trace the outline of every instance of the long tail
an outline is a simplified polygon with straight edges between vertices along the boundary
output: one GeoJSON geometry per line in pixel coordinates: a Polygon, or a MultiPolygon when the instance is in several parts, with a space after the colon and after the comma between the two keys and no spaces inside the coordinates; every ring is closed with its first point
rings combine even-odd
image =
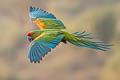
{"type": "Polygon", "coordinates": [[[64,32],[65,38],[65,40],[77,46],[81,47],[85,47],[99,50],[105,51],[110,48],[108,47],[113,45],[108,44],[104,44],[103,41],[93,41],[89,40],[95,38],[93,37],[88,36],[92,33],[85,33],[85,31],[83,32],[75,32],[71,34],[67,33],[69,32],[64,32]]]}

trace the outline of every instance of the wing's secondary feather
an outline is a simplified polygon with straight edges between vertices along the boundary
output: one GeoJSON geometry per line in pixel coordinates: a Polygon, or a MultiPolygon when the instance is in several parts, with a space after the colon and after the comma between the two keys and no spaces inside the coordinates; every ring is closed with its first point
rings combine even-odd
{"type": "MultiPolygon", "coordinates": [[[[66,28],[61,20],[55,19],[45,19],[41,18],[43,19],[39,19],[41,23],[43,23],[45,25],[44,29],[65,29],[66,28]]],[[[40,26],[39,25],[39,27],[40,27],[40,26]]]]}
{"type": "Polygon", "coordinates": [[[62,36],[58,36],[53,40],[52,40],[48,43],[44,44],[47,46],[51,48],[55,48],[61,41],[64,37],[64,35],[60,35],[62,36]]]}

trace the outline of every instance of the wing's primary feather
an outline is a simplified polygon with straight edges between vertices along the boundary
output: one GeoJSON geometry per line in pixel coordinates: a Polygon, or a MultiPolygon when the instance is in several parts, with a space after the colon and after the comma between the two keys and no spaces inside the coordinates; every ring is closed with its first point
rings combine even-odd
{"type": "Polygon", "coordinates": [[[49,18],[56,19],[56,17],[51,13],[49,13],[39,8],[30,7],[29,17],[30,15],[30,17],[43,18],[49,18]]]}
{"type": "Polygon", "coordinates": [[[65,27],[62,21],[58,19],[56,19],[56,17],[51,13],[45,11],[39,8],[30,7],[29,16],[30,16],[30,20],[32,23],[37,25],[40,29],[40,30],[45,29],[65,29],[65,27]]]}
{"type": "Polygon", "coordinates": [[[41,59],[42,61],[42,57],[46,55],[47,53],[51,51],[51,49],[49,47],[45,46],[46,45],[42,42],[40,42],[32,41],[30,45],[30,48],[28,58],[29,58],[31,62],[35,62],[35,63],[40,61],[41,59]],[[31,45],[32,44],[34,45],[31,45]]]}
{"type": "Polygon", "coordinates": [[[41,59],[42,61],[42,57],[44,57],[47,53],[51,51],[51,48],[55,48],[61,41],[64,37],[64,35],[61,35],[57,36],[57,37],[53,39],[48,42],[47,42],[43,40],[39,41],[33,40],[30,44],[30,48],[28,58],[30,59],[31,63],[34,62],[34,63],[38,62],[39,63],[41,59]]]}

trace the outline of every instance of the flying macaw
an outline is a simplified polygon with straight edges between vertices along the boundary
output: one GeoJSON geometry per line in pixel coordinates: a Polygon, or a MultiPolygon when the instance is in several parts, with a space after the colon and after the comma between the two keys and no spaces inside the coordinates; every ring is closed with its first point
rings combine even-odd
{"type": "Polygon", "coordinates": [[[38,62],[39,63],[42,58],[43,57],[54,48],[61,42],[65,43],[66,44],[68,42],[74,45],[81,47],[85,47],[99,50],[105,51],[110,48],[107,48],[112,45],[107,44],[103,44],[103,42],[101,41],[92,41],[88,40],[94,38],[92,37],[87,36],[91,34],[88,33],[82,32],[75,32],[71,34],[67,32],[57,29],[45,29],[43,30],[36,30],[29,32],[28,31],[27,37],[30,42],[30,46],[28,58],[29,58],[31,63],[34,62],[34,63],[38,62]]]}
{"type": "Polygon", "coordinates": [[[89,36],[91,33],[79,32],[69,33],[65,31],[61,30],[66,28],[65,27],[64,25],[60,20],[56,19],[54,15],[45,11],[42,10],[38,8],[34,8],[30,7],[30,16],[31,22],[32,22],[38,25],[39,28],[40,26],[40,30],[34,30],[30,32],[27,33],[27,38],[30,42],[29,49],[28,59],[29,57],[31,64],[32,62],[37,63],[37,62],[40,63],[40,62],[44,56],[54,48],[61,42],[65,43],[66,45],[68,42],[76,46],[83,47],[91,48],[94,49],[98,50],[105,51],[110,48],[108,47],[112,45],[106,44],[104,44],[103,41],[92,41],[90,40],[94,38],[89,36]],[[44,26],[44,27],[42,26],[43,24],[44,26]]]}

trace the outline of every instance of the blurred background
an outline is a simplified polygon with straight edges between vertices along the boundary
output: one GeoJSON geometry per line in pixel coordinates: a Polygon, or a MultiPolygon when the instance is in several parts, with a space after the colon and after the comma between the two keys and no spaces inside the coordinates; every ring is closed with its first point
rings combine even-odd
{"type": "Polygon", "coordinates": [[[119,48],[120,50],[120,16],[120,0],[1,0],[0,3],[0,80],[120,80],[120,53],[119,48]],[[27,56],[28,56],[29,44],[26,37],[27,32],[28,32],[37,28],[32,25],[29,21],[29,7],[31,6],[38,7],[44,10],[48,11],[52,13],[59,19],[63,21],[67,28],[66,31],[70,32],[83,31],[92,32],[95,37],[99,40],[101,40],[105,41],[105,43],[109,44],[113,44],[115,45],[111,47],[111,49],[106,52],[98,51],[86,48],[80,48],[70,44],[66,45],[62,43],[54,49],[49,54],[44,57],[42,62],[39,64],[31,64],[28,59],[27,56]]]}

